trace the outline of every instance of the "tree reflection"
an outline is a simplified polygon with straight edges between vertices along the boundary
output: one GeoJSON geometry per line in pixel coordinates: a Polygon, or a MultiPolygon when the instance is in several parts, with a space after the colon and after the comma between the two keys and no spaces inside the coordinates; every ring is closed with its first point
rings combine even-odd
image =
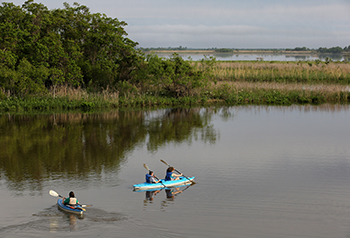
{"type": "Polygon", "coordinates": [[[34,191],[42,191],[44,181],[63,179],[85,179],[92,176],[101,177],[103,173],[115,172],[119,170],[121,165],[126,159],[128,153],[146,144],[148,149],[153,152],[168,143],[187,143],[191,144],[193,140],[200,140],[206,143],[216,143],[217,134],[210,122],[212,117],[209,109],[204,110],[196,109],[168,109],[153,111],[118,111],[96,114],[61,114],[57,115],[13,116],[6,115],[0,116],[0,146],[1,150],[0,157],[0,171],[1,179],[6,179],[8,187],[12,190],[19,191],[25,190],[34,191]]]}

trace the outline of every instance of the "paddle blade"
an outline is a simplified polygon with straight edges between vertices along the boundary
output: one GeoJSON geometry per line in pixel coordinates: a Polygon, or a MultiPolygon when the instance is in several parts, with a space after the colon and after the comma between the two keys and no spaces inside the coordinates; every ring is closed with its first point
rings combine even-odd
{"type": "Polygon", "coordinates": [[[144,168],[149,171],[150,170],[148,166],[145,164],[143,164],[144,168]]]}
{"type": "Polygon", "coordinates": [[[57,197],[61,197],[58,193],[52,190],[50,190],[49,193],[51,196],[57,197]]]}
{"type": "Polygon", "coordinates": [[[160,160],[160,161],[169,166],[170,166],[168,163],[161,159],[160,160]]]}
{"type": "Polygon", "coordinates": [[[81,207],[91,207],[93,205],[81,205],[81,207]]]}

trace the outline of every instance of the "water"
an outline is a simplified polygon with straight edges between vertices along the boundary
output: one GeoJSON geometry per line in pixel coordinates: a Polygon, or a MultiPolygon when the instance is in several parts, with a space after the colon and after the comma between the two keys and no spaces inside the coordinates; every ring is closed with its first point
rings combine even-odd
{"type": "Polygon", "coordinates": [[[150,111],[120,111],[96,114],[72,114],[27,116],[5,115],[0,117],[0,196],[1,200],[0,237],[217,237],[348,237],[350,232],[350,150],[348,145],[350,130],[348,123],[350,105],[323,105],[319,106],[250,106],[219,108],[165,109],[150,111]],[[160,177],[164,176],[166,167],[159,159],[164,160],[188,176],[196,176],[196,184],[174,190],[172,197],[162,189],[156,195],[143,192],[133,192],[132,185],[143,181],[146,171],[143,167],[144,162],[160,177]],[[73,190],[82,204],[92,204],[82,218],[59,211],[55,205],[56,199],[48,194],[50,188],[67,197],[69,191],[73,190]]]}
{"type": "MultiPolygon", "coordinates": [[[[344,57],[343,55],[335,54],[323,54],[317,55],[295,54],[274,54],[262,53],[258,54],[254,53],[246,53],[248,54],[241,53],[237,54],[233,53],[214,53],[209,54],[195,53],[178,53],[182,58],[186,59],[190,58],[195,61],[198,61],[202,59],[206,56],[208,57],[213,56],[220,61],[257,61],[255,60],[262,61],[313,61],[317,60],[326,61],[327,57],[333,61],[340,61],[349,60],[349,57],[344,57]]],[[[169,53],[160,53],[156,52],[159,57],[168,58],[173,54],[169,53]]]]}

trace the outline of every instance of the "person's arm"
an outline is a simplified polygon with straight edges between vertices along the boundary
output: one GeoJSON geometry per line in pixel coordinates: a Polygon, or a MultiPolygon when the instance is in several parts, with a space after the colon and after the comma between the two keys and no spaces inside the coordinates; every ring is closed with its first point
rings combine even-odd
{"type": "Polygon", "coordinates": [[[181,174],[177,174],[173,173],[172,176],[177,177],[181,177],[182,176],[182,172],[181,174]]]}
{"type": "Polygon", "coordinates": [[[159,183],[161,181],[157,179],[156,180],[156,176],[154,174],[155,182],[155,183],[159,183]]]}
{"type": "Polygon", "coordinates": [[[69,204],[69,197],[67,198],[63,197],[63,204],[65,205],[69,204]]]}
{"type": "Polygon", "coordinates": [[[155,179],[155,176],[151,176],[153,177],[150,177],[150,182],[153,183],[158,183],[159,181],[155,179]]]}

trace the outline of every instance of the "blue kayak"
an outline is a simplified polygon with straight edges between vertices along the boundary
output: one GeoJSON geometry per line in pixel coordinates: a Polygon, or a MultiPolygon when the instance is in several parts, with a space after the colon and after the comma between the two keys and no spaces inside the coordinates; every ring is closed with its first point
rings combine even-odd
{"type": "Polygon", "coordinates": [[[173,187],[187,184],[192,183],[195,177],[187,177],[189,178],[183,177],[179,177],[179,179],[178,180],[166,181],[162,179],[161,180],[162,183],[148,183],[146,182],[138,184],[133,185],[134,190],[150,190],[160,188],[169,187],[173,187]]]}
{"type": "Polygon", "coordinates": [[[74,206],[68,205],[64,205],[62,200],[61,198],[57,200],[58,208],[63,211],[78,215],[83,215],[84,212],[82,207],[81,206],[81,205],[74,206]]]}

